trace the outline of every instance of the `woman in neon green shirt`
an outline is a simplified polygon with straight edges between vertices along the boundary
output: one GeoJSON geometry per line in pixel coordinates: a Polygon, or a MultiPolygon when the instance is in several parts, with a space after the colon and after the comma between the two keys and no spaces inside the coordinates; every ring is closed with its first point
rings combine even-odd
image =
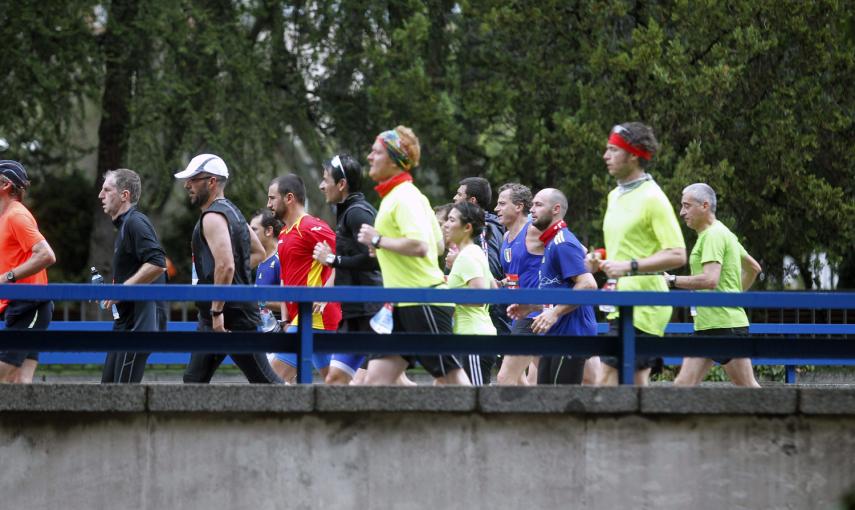
{"type": "MultiPolygon", "coordinates": [[[[483,210],[476,205],[468,202],[462,202],[454,205],[449,213],[443,229],[447,244],[455,243],[460,249],[448,277],[448,288],[463,288],[486,289],[495,288],[496,284],[491,274],[487,258],[481,247],[472,241],[479,237],[485,223],[483,210]]],[[[456,304],[454,315],[454,334],[496,335],[496,330],[491,321],[487,306],[483,304],[456,304]]]]}

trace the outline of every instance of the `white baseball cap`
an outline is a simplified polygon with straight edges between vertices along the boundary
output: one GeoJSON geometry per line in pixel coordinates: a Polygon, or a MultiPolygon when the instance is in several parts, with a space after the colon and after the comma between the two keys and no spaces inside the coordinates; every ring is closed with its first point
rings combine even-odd
{"type": "Polygon", "coordinates": [[[188,165],[185,170],[174,174],[174,177],[178,179],[186,179],[202,173],[208,173],[212,175],[228,178],[229,174],[228,169],[224,161],[218,156],[211,154],[200,154],[193,158],[188,165]]]}

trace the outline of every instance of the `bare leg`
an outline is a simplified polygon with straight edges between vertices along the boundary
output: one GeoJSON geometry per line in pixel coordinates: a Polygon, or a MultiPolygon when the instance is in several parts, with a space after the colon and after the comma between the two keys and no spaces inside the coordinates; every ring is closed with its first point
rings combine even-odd
{"type": "Polygon", "coordinates": [[[417,383],[408,378],[405,371],[404,372],[403,371],[398,379],[398,380],[397,384],[403,386],[417,386],[417,383]]]}
{"type": "Polygon", "coordinates": [[[23,384],[32,384],[34,373],[38,364],[37,361],[30,359],[25,359],[22,364],[21,367],[14,371],[10,375],[10,381],[8,382],[23,384]]]}
{"type": "Polygon", "coordinates": [[[540,356],[532,357],[532,361],[529,365],[528,370],[526,377],[526,385],[532,386],[537,385],[538,369],[538,365],[540,360],[540,356]]]}
{"type": "Polygon", "coordinates": [[[761,387],[755,378],[750,358],[735,358],[723,366],[726,372],[733,383],[738,386],[750,387],[757,388],[761,387]]]}
{"type": "Polygon", "coordinates": [[[360,385],[364,384],[364,380],[367,370],[359,368],[353,378],[350,383],[352,385],[360,385]]]}
{"type": "Polygon", "coordinates": [[[463,368],[450,371],[445,376],[437,377],[435,381],[437,385],[455,385],[470,386],[471,384],[463,368]]]}
{"type": "Polygon", "coordinates": [[[368,364],[367,372],[364,379],[363,384],[368,385],[395,385],[399,380],[401,375],[407,368],[408,362],[400,356],[386,356],[386,357],[370,360],[368,364]]]}
{"type": "Polygon", "coordinates": [[[582,381],[582,385],[586,385],[591,386],[596,385],[600,376],[601,366],[600,358],[597,356],[592,356],[586,360],[582,381]]]}
{"type": "Polygon", "coordinates": [[[497,385],[526,385],[525,370],[531,364],[532,356],[523,356],[509,355],[503,357],[501,367],[497,376],[497,385]]]}
{"type": "Polygon", "coordinates": [[[634,376],[634,384],[637,386],[647,386],[649,383],[649,378],[651,370],[650,368],[640,370],[636,370],[634,376]]]}
{"type": "Polygon", "coordinates": [[[270,363],[273,370],[286,384],[292,384],[296,382],[297,370],[296,368],[284,362],[277,358],[274,358],[270,363]]]}
{"type": "Polygon", "coordinates": [[[328,369],[327,375],[324,378],[325,384],[332,385],[349,385],[352,379],[351,375],[347,372],[339,368],[330,366],[328,369]]]}
{"type": "Polygon", "coordinates": [[[674,386],[682,386],[689,387],[698,385],[704,378],[712,366],[714,361],[707,358],[687,357],[683,359],[682,365],[677,376],[674,381],[674,386]]]}
{"type": "Polygon", "coordinates": [[[17,371],[18,367],[4,362],[0,362],[0,383],[9,382],[13,382],[14,374],[17,371]]]}
{"type": "MultiPolygon", "coordinates": [[[[599,386],[617,386],[619,381],[619,374],[617,369],[603,363],[602,362],[601,367],[600,377],[597,384],[599,386]]],[[[637,386],[647,386],[649,383],[649,377],[651,368],[644,369],[635,371],[634,378],[634,384],[637,386]]]]}

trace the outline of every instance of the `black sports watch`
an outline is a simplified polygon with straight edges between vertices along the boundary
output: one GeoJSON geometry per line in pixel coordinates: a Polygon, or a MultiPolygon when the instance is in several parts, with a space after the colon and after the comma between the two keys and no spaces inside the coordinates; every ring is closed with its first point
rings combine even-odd
{"type": "Polygon", "coordinates": [[[9,283],[15,283],[17,279],[15,273],[11,270],[6,273],[5,278],[8,284],[9,283]]]}
{"type": "Polygon", "coordinates": [[[639,269],[638,261],[635,259],[631,259],[631,264],[630,275],[634,275],[638,273],[638,267],[639,269]]]}

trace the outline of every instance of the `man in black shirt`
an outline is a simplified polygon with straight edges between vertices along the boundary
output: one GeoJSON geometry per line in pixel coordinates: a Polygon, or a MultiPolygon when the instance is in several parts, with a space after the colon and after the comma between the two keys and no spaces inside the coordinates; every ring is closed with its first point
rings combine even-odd
{"type": "MultiPolygon", "coordinates": [[[[117,230],[112,264],[113,270],[113,283],[129,285],[166,282],[166,262],[165,255],[150,220],[136,208],[141,192],[141,180],[137,173],[127,168],[107,171],[99,196],[105,213],[110,216],[117,230]]],[[[108,309],[115,303],[118,313],[113,329],[117,331],[166,331],[167,311],[164,302],[143,301],[115,302],[108,300],[104,303],[108,309]]],[[[139,383],[142,379],[144,370],[149,353],[109,352],[106,358],[102,374],[102,383],[139,383]]]]}
{"type": "MultiPolygon", "coordinates": [[[[194,229],[192,237],[192,253],[199,284],[233,285],[252,285],[254,281],[251,268],[257,266],[265,256],[264,248],[238,208],[223,195],[229,176],[228,168],[222,159],[212,154],[202,154],[193,158],[184,171],[175,174],[176,178],[183,179],[191,204],[201,208],[201,216],[194,229]]],[[[260,320],[257,302],[228,302],[215,300],[197,302],[199,331],[256,331],[260,320]]],[[[274,373],[264,353],[230,354],[250,383],[282,383],[281,379],[274,373]]],[[[219,353],[194,353],[184,375],[184,383],[208,383],[226,355],[219,353]]]]}
{"type": "MultiPolygon", "coordinates": [[[[362,171],[360,164],[349,154],[340,154],[323,163],[323,178],[319,187],[324,194],[327,202],[336,206],[336,254],[327,243],[319,243],[314,247],[313,258],[322,264],[335,268],[335,286],[383,286],[377,259],[370,256],[368,247],[358,242],[357,237],[363,224],[373,225],[377,211],[365,198],[361,191],[362,171]]],[[[342,303],[342,319],[338,331],[372,332],[369,321],[383,304],[362,301],[362,303],[342,303]]],[[[362,365],[363,357],[359,356],[335,354],[330,365],[339,370],[331,370],[326,380],[326,384],[348,384],[355,374],[355,369],[362,365]]]]}

